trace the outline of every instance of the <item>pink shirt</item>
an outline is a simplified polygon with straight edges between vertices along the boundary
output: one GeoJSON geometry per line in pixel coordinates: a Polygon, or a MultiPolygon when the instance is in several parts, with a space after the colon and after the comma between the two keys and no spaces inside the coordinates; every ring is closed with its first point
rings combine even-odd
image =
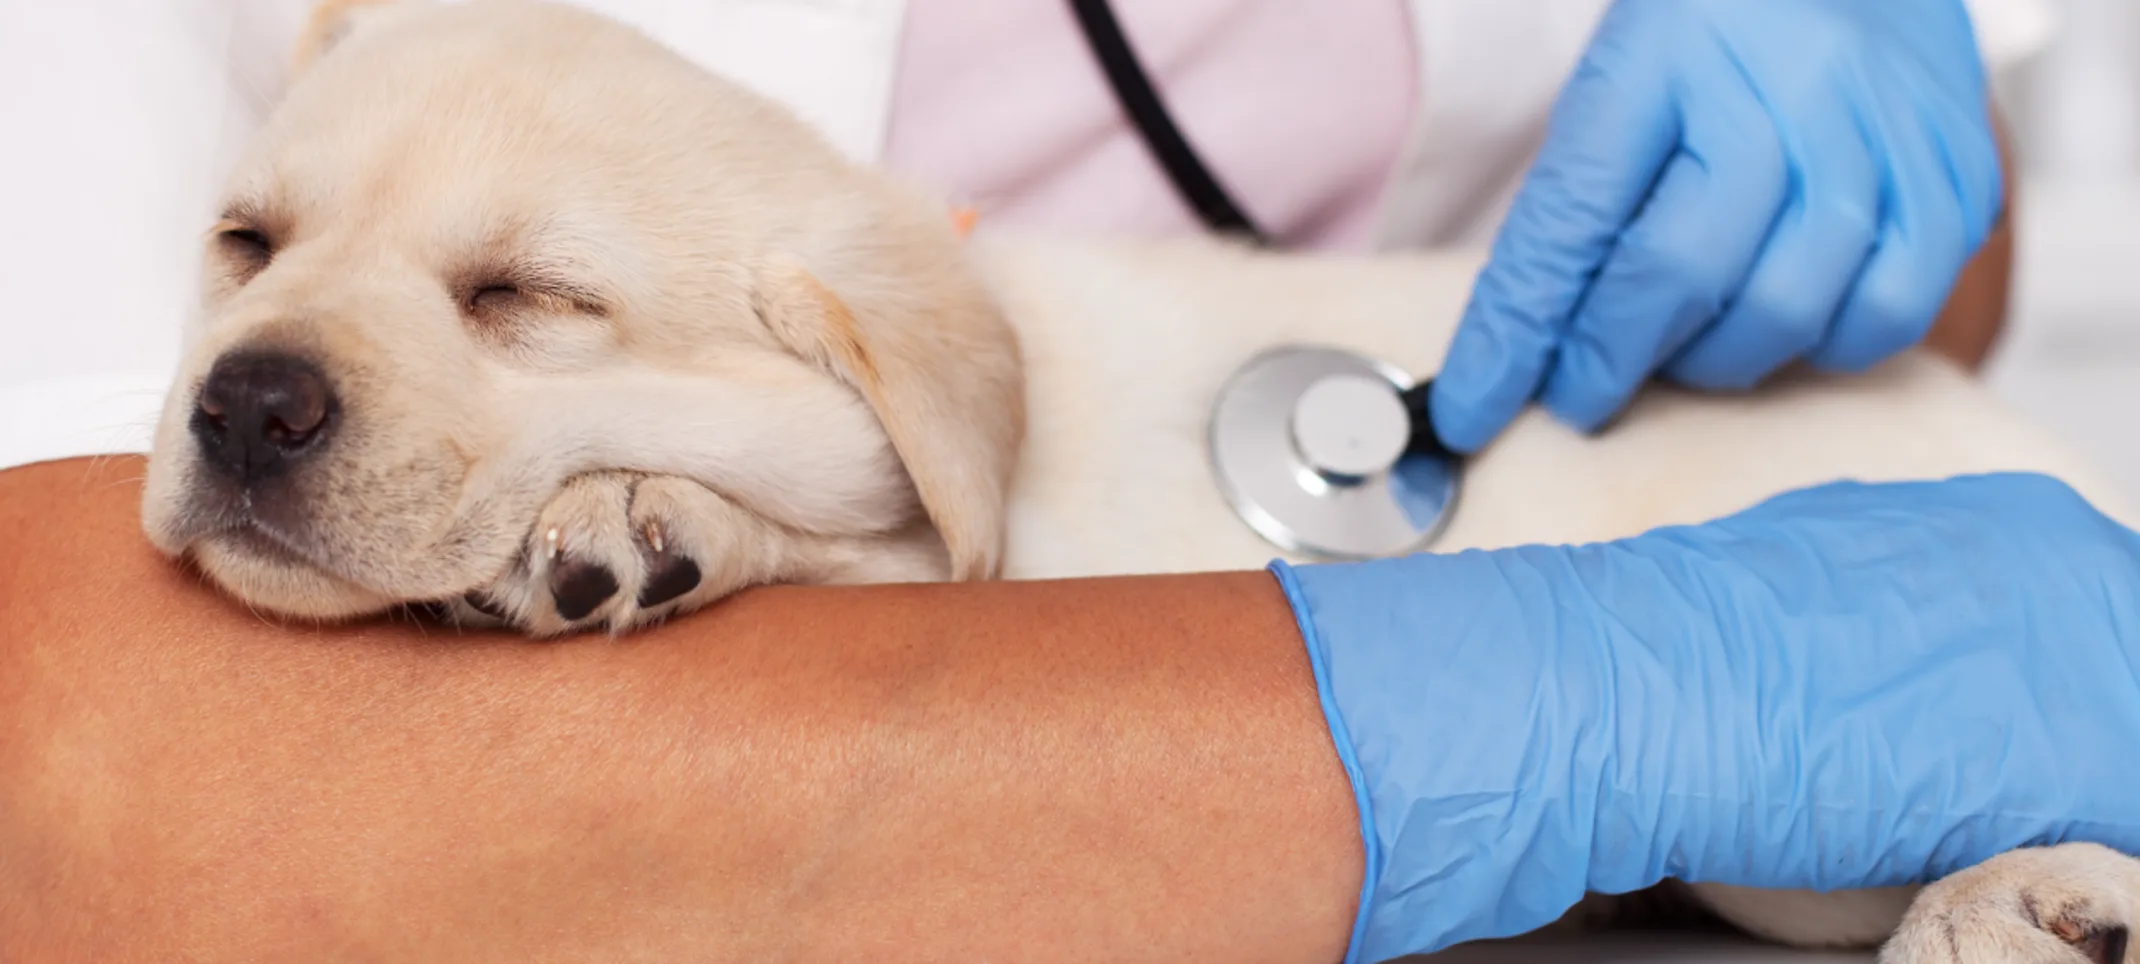
{"type": "MultiPolygon", "coordinates": [[[[1404,0],[1116,0],[1113,6],[1125,34],[1182,131],[1214,174],[1260,227],[1289,246],[1363,250],[1374,244],[1378,201],[1404,146],[1417,88],[1411,25],[1404,0]]],[[[1203,231],[1121,111],[1065,0],[909,0],[883,165],[978,210],[983,223],[1063,232],[1165,235],[1203,231]]]]}

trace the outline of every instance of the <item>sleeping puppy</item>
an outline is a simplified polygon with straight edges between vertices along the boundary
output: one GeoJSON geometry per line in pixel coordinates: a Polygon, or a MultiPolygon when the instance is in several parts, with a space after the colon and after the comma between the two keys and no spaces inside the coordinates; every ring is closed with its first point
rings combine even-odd
{"type": "Polygon", "coordinates": [[[465,618],[485,613],[540,635],[596,624],[620,629],[702,604],[747,584],[984,578],[1000,571],[1004,499],[1021,425],[1021,368],[1014,334],[966,267],[943,209],[842,163],[796,120],[609,22],[546,5],[335,5],[323,10],[300,62],[301,78],[237,169],[209,244],[205,322],[159,430],[146,503],[146,530],[162,550],[191,556],[212,579],[265,609],[311,618],[351,617],[449,593],[465,618]]]}
{"type": "MultiPolygon", "coordinates": [[[[688,611],[751,584],[1026,578],[1259,567],[1275,552],[1234,516],[1211,481],[1204,453],[1205,408],[1235,367],[1273,344],[1313,341],[1364,351],[1419,373],[1434,372],[1480,258],[1469,251],[1347,259],[1275,257],[1208,243],[1136,244],[958,236],[939,204],[845,161],[794,117],[624,27],[562,5],[494,0],[442,4],[329,3],[299,54],[300,78],[232,175],[222,219],[207,237],[205,302],[157,436],[143,508],[148,537],[251,605],[301,619],[349,619],[425,602],[461,624],[502,623],[534,635],[632,627],[688,611]]],[[[1863,377],[1795,375],[1753,395],[1700,401],[1663,387],[1646,393],[1611,434],[1587,439],[1529,414],[1470,466],[1465,499],[1435,549],[1608,539],[1734,512],[1785,489],[1832,480],[2033,468],[2062,476],[2112,514],[2122,510],[2094,473],[1939,360],[1912,354],[1863,377]]],[[[2140,901],[2140,864],[2096,847],[2020,851],[1916,891],[1815,895],[1694,886],[1704,905],[1750,932],[1793,945],[1886,945],[1897,964],[2117,961],[2140,901]]]]}

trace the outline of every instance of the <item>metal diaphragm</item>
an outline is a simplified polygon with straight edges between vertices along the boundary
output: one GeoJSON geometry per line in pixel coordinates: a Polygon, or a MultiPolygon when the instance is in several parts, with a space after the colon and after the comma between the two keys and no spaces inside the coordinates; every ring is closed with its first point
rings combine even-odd
{"type": "Polygon", "coordinates": [[[1432,436],[1413,424],[1421,416],[1405,400],[1413,381],[1400,369],[1349,351],[1321,346],[1287,346],[1257,355],[1221,388],[1210,422],[1209,446],[1217,483],[1236,513],[1259,535],[1284,551],[1330,560],[1363,560],[1421,551],[1442,529],[1457,499],[1461,466],[1447,450],[1416,440],[1432,436]]]}

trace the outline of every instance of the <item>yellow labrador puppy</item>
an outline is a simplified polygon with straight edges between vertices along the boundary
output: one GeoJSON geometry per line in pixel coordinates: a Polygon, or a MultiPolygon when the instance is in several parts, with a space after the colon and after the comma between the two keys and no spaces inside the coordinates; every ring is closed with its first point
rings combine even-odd
{"type": "MultiPolygon", "coordinates": [[[[1431,373],[1479,262],[1473,253],[1289,260],[1203,243],[1144,245],[959,237],[940,205],[844,160],[794,117],[627,28],[570,7],[524,0],[325,5],[299,55],[299,79],[236,169],[206,250],[207,297],[158,435],[143,509],[148,537],[250,604],[295,617],[344,620],[418,602],[540,635],[631,627],[694,609],[750,584],[1045,577],[1260,566],[1274,552],[1232,515],[1208,476],[1203,445],[1206,407],[1232,369],[1270,345],[1311,340],[1360,350],[1431,373]]],[[[1532,414],[1479,459],[1441,548],[1605,539],[1728,513],[1790,488],[1834,479],[1926,477],[1997,468],[2049,470],[2120,512],[2094,474],[1942,362],[1914,354],[1858,379],[1801,377],[1751,396],[1695,401],[1663,388],[1646,394],[1614,433],[1586,440],[1532,414]]],[[[1818,895],[1694,887],[1707,906],[1745,929],[1789,944],[1878,946],[1896,963],[2119,961],[2140,899],[2140,863],[2090,846],[2009,854],[1925,890],[1818,895]]]]}

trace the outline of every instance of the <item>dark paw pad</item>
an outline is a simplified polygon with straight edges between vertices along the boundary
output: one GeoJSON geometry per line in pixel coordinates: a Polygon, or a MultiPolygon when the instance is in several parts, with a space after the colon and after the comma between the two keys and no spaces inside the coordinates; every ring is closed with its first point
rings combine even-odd
{"type": "Polygon", "coordinates": [[[687,557],[664,554],[656,554],[650,562],[650,578],[640,594],[638,603],[641,608],[651,608],[674,600],[697,588],[702,579],[702,573],[695,561],[687,557]]]}
{"type": "Polygon", "coordinates": [[[566,561],[556,566],[549,577],[550,588],[558,615],[568,622],[577,621],[586,617],[618,591],[619,584],[614,574],[605,567],[598,564],[574,561],[566,561]]]}

